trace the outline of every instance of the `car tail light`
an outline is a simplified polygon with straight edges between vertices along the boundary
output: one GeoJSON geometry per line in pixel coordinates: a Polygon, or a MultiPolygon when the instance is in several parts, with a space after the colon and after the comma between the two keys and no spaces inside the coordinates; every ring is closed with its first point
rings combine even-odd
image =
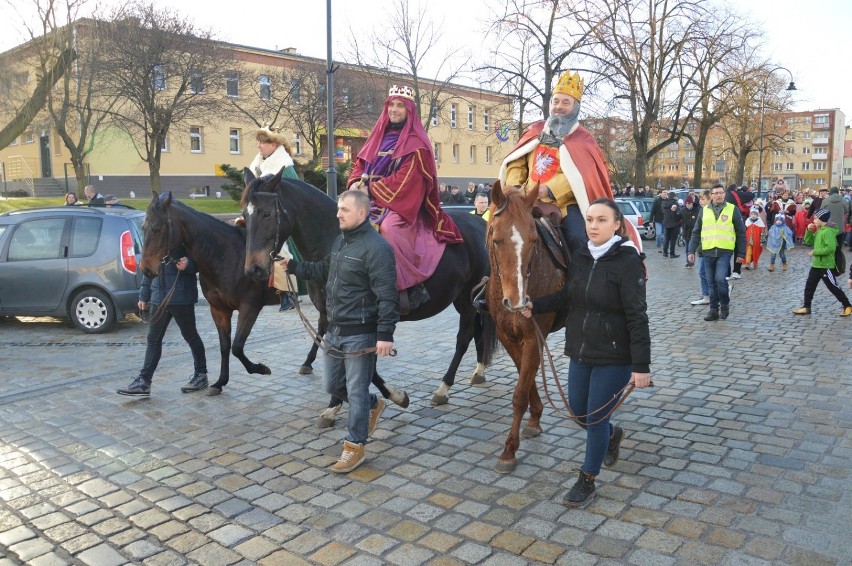
{"type": "Polygon", "coordinates": [[[122,263],[123,267],[129,272],[135,274],[137,271],[137,265],[132,237],[130,231],[126,231],[122,233],[120,240],[120,244],[122,263]]]}

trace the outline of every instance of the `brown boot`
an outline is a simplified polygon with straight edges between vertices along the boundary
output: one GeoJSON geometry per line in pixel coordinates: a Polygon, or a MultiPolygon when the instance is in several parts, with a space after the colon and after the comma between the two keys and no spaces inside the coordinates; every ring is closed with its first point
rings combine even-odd
{"type": "Polygon", "coordinates": [[[782,271],[787,271],[788,267],[788,265],[789,264],[785,263],[783,264],[782,265],[782,271]]]}
{"type": "Polygon", "coordinates": [[[343,451],[338,461],[330,468],[332,472],[339,473],[347,473],[355,469],[365,461],[365,450],[363,444],[358,444],[347,441],[344,441],[344,446],[343,451]]]}
{"type": "Polygon", "coordinates": [[[772,272],[775,271],[775,264],[770,264],[768,271],[772,272]]]}

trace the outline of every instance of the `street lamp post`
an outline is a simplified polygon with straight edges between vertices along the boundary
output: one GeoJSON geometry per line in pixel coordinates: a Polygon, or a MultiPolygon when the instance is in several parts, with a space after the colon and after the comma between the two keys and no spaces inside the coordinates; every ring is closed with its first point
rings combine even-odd
{"type": "Polygon", "coordinates": [[[793,79],[793,75],[791,71],[781,65],[767,71],[766,76],[763,82],[763,86],[761,100],[761,113],[760,132],[759,155],[759,167],[757,183],[757,197],[761,199],[762,193],[762,174],[763,162],[764,140],[765,106],[765,101],[768,85],[768,81],[774,71],[782,70],[786,71],[790,76],[791,80],[788,86],[785,90],[789,91],[793,91],[797,90],[793,79]]]}

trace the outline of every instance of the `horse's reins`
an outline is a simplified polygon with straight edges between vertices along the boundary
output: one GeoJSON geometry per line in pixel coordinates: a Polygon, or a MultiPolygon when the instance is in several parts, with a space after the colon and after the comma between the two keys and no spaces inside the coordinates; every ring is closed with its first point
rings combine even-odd
{"type": "MultiPolygon", "coordinates": [[[[294,307],[308,334],[311,339],[317,346],[321,348],[330,356],[339,359],[346,359],[375,353],[377,350],[375,346],[347,352],[335,347],[316,330],[301,310],[300,303],[298,300],[293,300],[294,307]]],[[[270,253],[270,257],[273,262],[278,261],[285,259],[277,253],[283,246],[279,245],[281,228],[280,212],[289,217],[286,209],[280,199],[280,195],[276,195],[276,233],[273,248],[270,253]]],[[[297,294],[297,290],[292,289],[289,276],[285,277],[288,294],[297,294]]],[[[390,356],[396,356],[397,352],[394,347],[391,351],[390,356]]]]}
{"type": "MultiPolygon", "coordinates": [[[[181,270],[177,270],[177,274],[173,285],[163,298],[163,300],[155,311],[146,320],[144,315],[140,316],[143,323],[150,325],[158,322],[165,312],[176,289],[177,284],[181,274],[181,270]]],[[[159,276],[165,281],[165,265],[170,264],[175,264],[179,261],[169,253],[161,258],[161,263],[164,267],[159,276]]],[[[167,211],[168,225],[168,241],[171,242],[171,218],[167,211]]],[[[140,311],[140,314],[145,311],[140,311]]]]}
{"type": "MultiPolygon", "coordinates": [[[[587,427],[601,422],[610,417],[626,399],[635,388],[634,383],[629,383],[622,388],[613,395],[613,400],[618,400],[609,411],[594,422],[583,422],[582,420],[597,414],[613,401],[611,400],[595,410],[585,415],[575,415],[570,408],[570,404],[559,379],[551,353],[547,344],[546,337],[532,315],[531,320],[535,331],[540,357],[540,372],[542,379],[542,386],[546,397],[550,405],[557,413],[562,414],[561,410],[556,406],[552,399],[548,388],[544,354],[546,353],[554,381],[570,418],[582,426],[587,427]]],[[[488,239],[489,243],[489,253],[496,270],[499,279],[500,275],[499,264],[496,259],[491,241],[493,226],[489,223],[488,239]]],[[[508,198],[494,211],[493,216],[497,217],[505,211],[508,205],[508,198]]],[[[528,281],[531,274],[532,259],[529,264],[525,281],[528,281]]],[[[538,253],[538,245],[534,249],[534,254],[538,253]]]]}

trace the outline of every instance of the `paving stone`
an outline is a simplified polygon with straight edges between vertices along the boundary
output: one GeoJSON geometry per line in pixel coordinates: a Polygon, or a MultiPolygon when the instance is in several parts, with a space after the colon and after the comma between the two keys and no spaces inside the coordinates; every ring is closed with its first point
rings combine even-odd
{"type": "Polygon", "coordinates": [[[80,553],[77,558],[87,565],[94,566],[121,566],[128,561],[118,552],[106,544],[102,544],[88,549],[80,553]]]}

